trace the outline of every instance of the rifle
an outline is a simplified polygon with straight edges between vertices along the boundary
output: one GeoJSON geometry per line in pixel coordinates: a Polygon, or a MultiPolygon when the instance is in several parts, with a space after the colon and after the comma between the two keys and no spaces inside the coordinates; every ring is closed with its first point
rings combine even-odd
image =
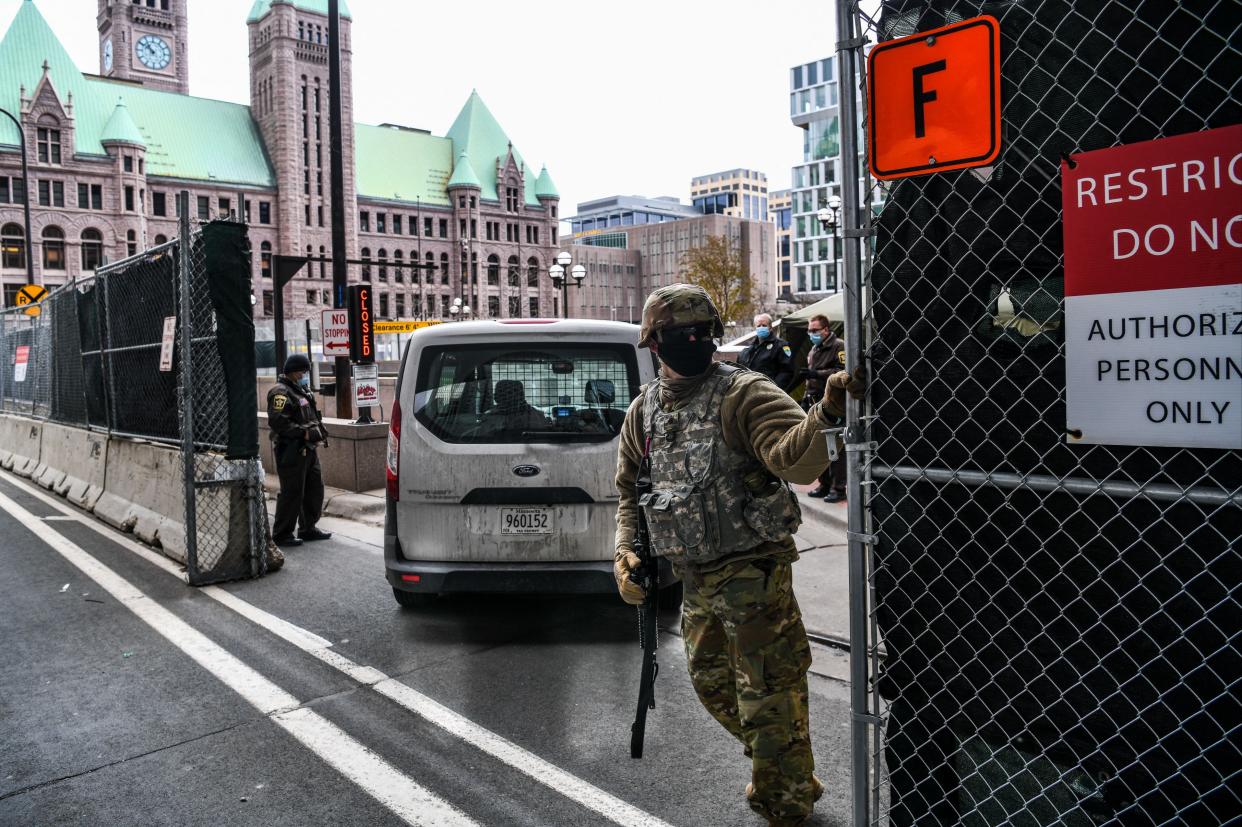
{"type": "Polygon", "coordinates": [[[651,551],[648,527],[643,506],[651,495],[652,488],[648,442],[636,481],[638,505],[638,525],[632,549],[640,561],[640,566],[630,574],[630,579],[644,589],[645,599],[638,607],[639,641],[643,654],[636,716],[631,731],[631,758],[640,759],[643,753],[647,711],[655,708],[654,685],[659,670],[656,656],[659,577],[658,561],[651,551]]]}

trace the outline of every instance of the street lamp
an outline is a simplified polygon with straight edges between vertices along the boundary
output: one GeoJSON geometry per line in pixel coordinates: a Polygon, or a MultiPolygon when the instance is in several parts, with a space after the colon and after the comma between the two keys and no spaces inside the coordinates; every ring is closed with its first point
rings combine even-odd
{"type": "Polygon", "coordinates": [[[449,311],[454,321],[459,320],[468,320],[473,310],[469,304],[463,304],[462,298],[455,298],[449,311]]]}
{"type": "Polygon", "coordinates": [[[7,110],[0,107],[0,112],[9,118],[18,130],[23,184],[23,202],[25,222],[25,253],[27,276],[27,284],[34,284],[33,265],[33,252],[31,234],[30,193],[26,144],[24,129],[19,119],[7,110]]]}
{"type": "Polygon", "coordinates": [[[817,217],[823,231],[831,233],[833,240],[834,285],[836,283],[839,270],[837,263],[839,255],[839,246],[837,236],[837,226],[841,200],[835,193],[828,198],[827,205],[822,207],[818,210],[817,217]]]}
{"type": "Polygon", "coordinates": [[[572,265],[572,255],[567,251],[561,251],[555,258],[555,263],[548,269],[548,274],[552,281],[555,288],[560,289],[562,296],[562,318],[568,318],[568,286],[569,278],[573,279],[576,287],[581,289],[582,283],[586,276],[586,269],[582,264],[572,265]]]}

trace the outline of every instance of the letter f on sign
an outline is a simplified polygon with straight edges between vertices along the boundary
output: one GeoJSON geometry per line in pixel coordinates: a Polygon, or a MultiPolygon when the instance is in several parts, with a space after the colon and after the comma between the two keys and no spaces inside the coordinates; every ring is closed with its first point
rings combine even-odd
{"type": "Polygon", "coordinates": [[[927,75],[946,70],[946,61],[942,59],[934,62],[914,67],[913,72],[914,129],[916,138],[925,138],[925,104],[938,100],[936,90],[924,90],[924,81],[927,75]]]}

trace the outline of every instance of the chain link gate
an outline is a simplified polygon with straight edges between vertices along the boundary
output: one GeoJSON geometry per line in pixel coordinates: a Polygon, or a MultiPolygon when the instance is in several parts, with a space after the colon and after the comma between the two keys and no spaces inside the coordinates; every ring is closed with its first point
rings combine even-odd
{"type": "MultiPolygon", "coordinates": [[[[1066,429],[1060,163],[1076,153],[1242,123],[1242,4],[1238,0],[978,2],[887,0],[862,4],[840,0],[838,14],[840,86],[867,94],[862,61],[867,46],[988,13],[1000,20],[1003,136],[996,166],[903,179],[888,185],[882,212],[873,220],[871,187],[843,174],[847,366],[869,368],[868,400],[847,410],[855,824],[993,825],[1226,824],[1242,814],[1240,746],[1242,451],[1070,444],[1066,429]]],[[[842,158],[858,157],[863,116],[849,90],[841,94],[842,158]]]]}
{"type": "Polygon", "coordinates": [[[183,207],[180,237],[118,262],[100,267],[94,275],[77,279],[50,292],[40,304],[39,316],[27,316],[22,307],[0,311],[0,411],[124,438],[167,445],[181,453],[187,579],[193,586],[265,574],[270,544],[257,445],[253,325],[249,300],[250,266],[244,226],[225,221],[194,227],[183,207]],[[176,319],[172,364],[161,366],[165,322],[176,319]]]}

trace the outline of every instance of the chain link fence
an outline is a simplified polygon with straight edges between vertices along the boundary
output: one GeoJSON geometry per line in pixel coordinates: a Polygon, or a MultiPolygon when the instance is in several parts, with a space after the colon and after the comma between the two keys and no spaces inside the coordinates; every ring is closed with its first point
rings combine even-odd
{"type": "MultiPolygon", "coordinates": [[[[1242,4],[1236,0],[979,2],[908,0],[842,4],[838,16],[843,89],[862,88],[862,109],[842,112],[843,157],[852,158],[868,112],[863,57],[868,46],[986,14],[1000,20],[1003,132],[1000,156],[993,167],[906,178],[887,184],[886,204],[872,224],[871,181],[843,182],[846,222],[847,337],[850,366],[867,364],[870,396],[848,416],[855,824],[985,825],[1226,824],[1242,815],[1241,699],[1242,452],[1234,450],[1077,444],[1067,432],[1061,163],[1077,153],[1242,123],[1242,4]]],[[[855,96],[841,93],[844,111],[855,96]]]]}
{"type": "Polygon", "coordinates": [[[186,561],[189,583],[197,585],[265,574],[269,544],[255,424],[254,337],[250,314],[248,249],[244,225],[218,221],[194,229],[183,219],[183,237],[100,269],[91,277],[75,280],[47,294],[34,317],[19,307],[0,311],[0,411],[132,439],[168,445],[180,451],[183,472],[186,561]]]}

